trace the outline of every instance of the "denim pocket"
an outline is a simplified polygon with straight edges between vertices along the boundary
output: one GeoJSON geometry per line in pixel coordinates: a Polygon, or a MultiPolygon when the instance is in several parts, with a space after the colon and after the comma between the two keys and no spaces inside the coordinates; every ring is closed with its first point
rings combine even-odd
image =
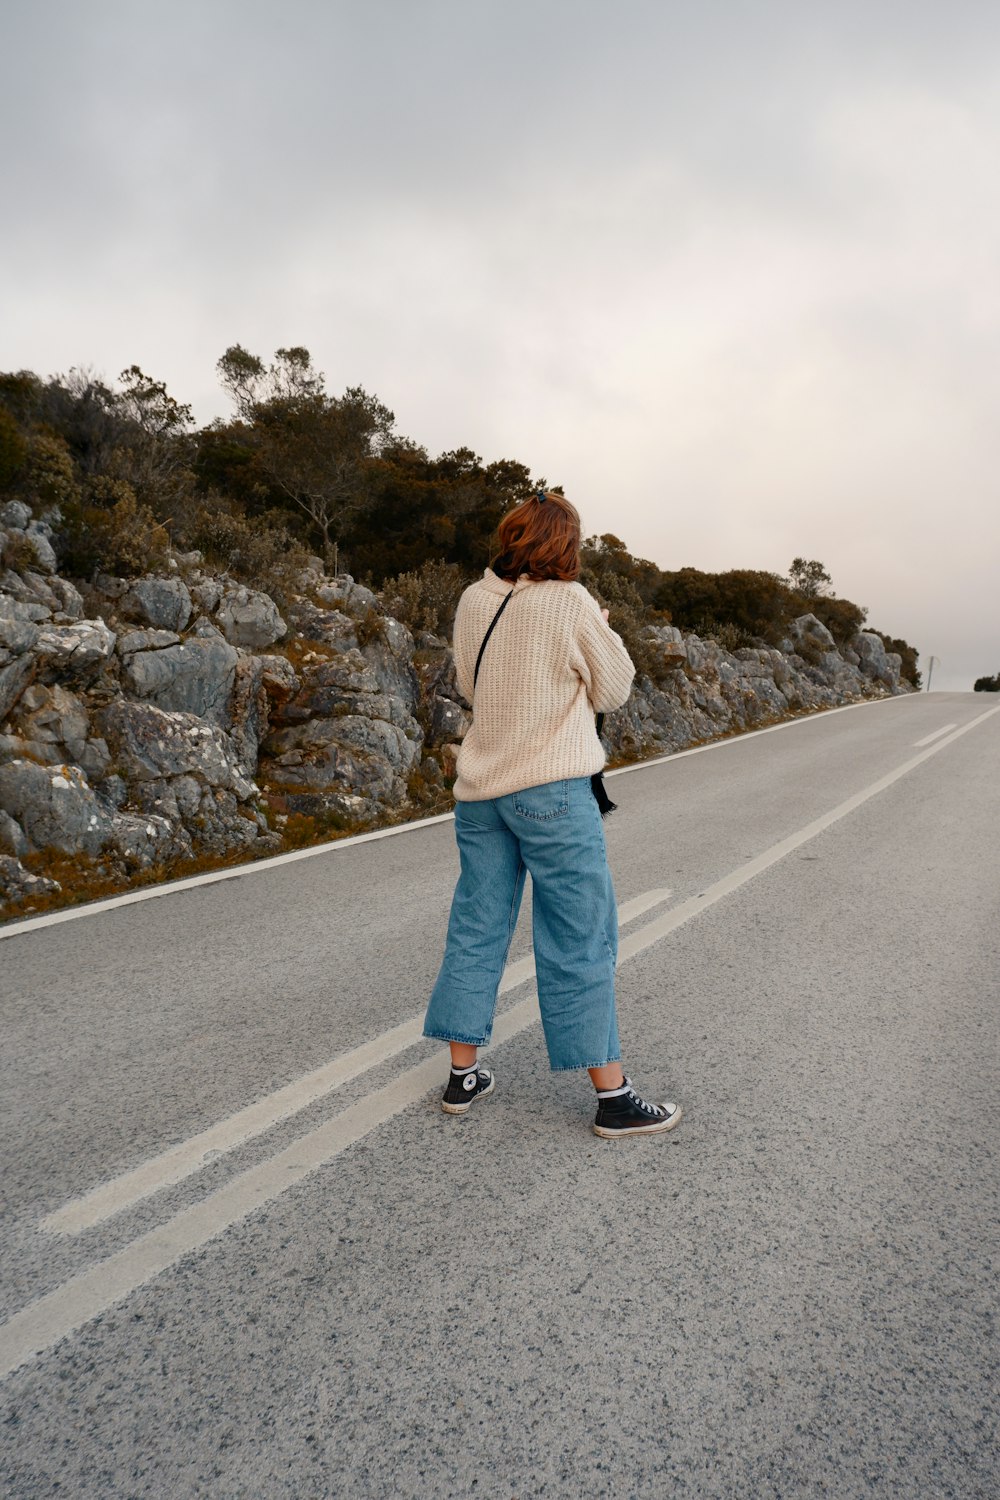
{"type": "Polygon", "coordinates": [[[569,810],[568,781],[564,780],[531,787],[513,794],[513,809],[518,815],[538,821],[546,821],[567,815],[569,810]]]}

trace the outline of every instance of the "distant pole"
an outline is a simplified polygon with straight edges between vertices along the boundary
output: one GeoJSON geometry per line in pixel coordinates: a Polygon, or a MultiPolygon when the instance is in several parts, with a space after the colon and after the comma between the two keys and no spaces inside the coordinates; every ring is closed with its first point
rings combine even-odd
{"type": "Polygon", "coordinates": [[[940,665],[940,659],[933,655],[929,658],[928,667],[928,678],[926,691],[930,692],[933,669],[935,664],[940,665]]]}

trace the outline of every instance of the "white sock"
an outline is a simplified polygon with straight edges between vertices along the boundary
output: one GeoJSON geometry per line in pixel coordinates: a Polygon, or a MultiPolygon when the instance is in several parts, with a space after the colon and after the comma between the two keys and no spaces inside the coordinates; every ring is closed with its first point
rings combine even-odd
{"type": "Polygon", "coordinates": [[[627,1092],[631,1086],[628,1077],[623,1075],[624,1080],[621,1086],[612,1090],[598,1090],[597,1094],[599,1098],[607,1098],[619,1096],[627,1092]]]}
{"type": "Polygon", "coordinates": [[[478,1065],[478,1061],[467,1067],[457,1067],[453,1062],[451,1065],[451,1069],[453,1073],[459,1076],[463,1076],[468,1073],[474,1071],[478,1065]]]}

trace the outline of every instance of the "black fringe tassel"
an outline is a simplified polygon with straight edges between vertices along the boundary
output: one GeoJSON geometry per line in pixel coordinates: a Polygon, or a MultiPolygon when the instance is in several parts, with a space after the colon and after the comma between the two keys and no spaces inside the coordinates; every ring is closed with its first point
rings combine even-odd
{"type": "Polygon", "coordinates": [[[591,776],[592,789],[602,818],[606,817],[617,808],[617,804],[610,800],[604,784],[603,772],[598,772],[591,776]]]}
{"type": "MultiPolygon", "coordinates": [[[[617,804],[611,801],[604,784],[603,772],[598,772],[591,776],[592,791],[597,803],[601,817],[605,818],[612,812],[616,810],[617,804]]],[[[597,715],[596,722],[596,730],[599,738],[601,736],[605,715],[602,713],[597,715]]]]}

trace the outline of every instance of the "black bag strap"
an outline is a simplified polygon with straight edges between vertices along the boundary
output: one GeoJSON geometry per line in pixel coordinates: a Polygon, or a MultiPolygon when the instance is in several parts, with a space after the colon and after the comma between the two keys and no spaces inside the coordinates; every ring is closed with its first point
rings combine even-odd
{"type": "Polygon", "coordinates": [[[504,598],[496,612],[485,634],[477,656],[474,671],[474,692],[478,676],[481,662],[486,645],[504,610],[512,597],[514,590],[513,584],[510,590],[504,598]]]}

